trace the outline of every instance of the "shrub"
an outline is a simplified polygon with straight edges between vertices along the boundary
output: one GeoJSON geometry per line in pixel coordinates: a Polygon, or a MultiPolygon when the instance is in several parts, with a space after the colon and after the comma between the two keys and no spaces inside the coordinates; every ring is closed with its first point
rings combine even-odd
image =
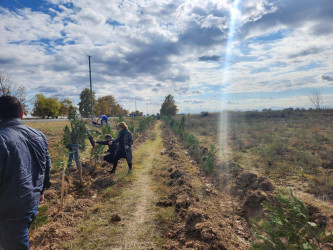
{"type": "Polygon", "coordinates": [[[152,121],[156,120],[155,119],[154,117],[147,117],[142,120],[140,120],[139,125],[137,130],[138,132],[142,132],[146,130],[152,121]]]}
{"type": "Polygon", "coordinates": [[[123,122],[125,121],[123,115],[120,115],[118,121],[118,123],[123,122]]]}
{"type": "Polygon", "coordinates": [[[205,161],[203,159],[203,155],[202,151],[200,147],[200,142],[197,137],[193,134],[186,131],[186,118],[184,114],[180,120],[178,121],[169,116],[164,116],[162,117],[166,124],[171,127],[171,128],[179,137],[189,151],[192,157],[193,157],[206,173],[213,173],[217,167],[216,150],[215,146],[211,146],[210,150],[208,150],[207,157],[205,161]]]}
{"type": "Polygon", "coordinates": [[[276,197],[279,204],[278,205],[274,205],[268,202],[263,203],[264,211],[264,219],[260,222],[254,219],[252,221],[255,236],[260,241],[252,244],[252,249],[315,249],[319,247],[322,239],[325,232],[325,228],[319,228],[315,223],[310,221],[309,218],[308,211],[305,204],[290,191],[289,193],[278,193],[276,197]]]}
{"type": "Polygon", "coordinates": [[[49,217],[47,213],[48,207],[49,206],[45,205],[39,207],[38,210],[37,216],[33,223],[32,222],[31,229],[33,230],[47,223],[48,217],[49,217]]]}
{"type": "Polygon", "coordinates": [[[113,132],[112,128],[111,127],[111,126],[104,125],[102,128],[102,135],[104,136],[100,137],[104,139],[104,138],[106,134],[110,134],[113,138],[116,138],[117,136],[117,134],[113,132]]]}
{"type": "Polygon", "coordinates": [[[214,144],[212,144],[209,151],[208,152],[207,158],[204,162],[203,165],[203,169],[206,173],[210,174],[211,173],[215,170],[217,165],[217,161],[216,156],[217,150],[214,144]]]}
{"type": "Polygon", "coordinates": [[[201,114],[201,116],[205,117],[209,116],[209,112],[205,111],[202,111],[201,114]]]}
{"type": "Polygon", "coordinates": [[[133,121],[132,121],[128,124],[128,128],[130,132],[131,131],[133,135],[134,138],[136,134],[135,127],[133,121]]]}

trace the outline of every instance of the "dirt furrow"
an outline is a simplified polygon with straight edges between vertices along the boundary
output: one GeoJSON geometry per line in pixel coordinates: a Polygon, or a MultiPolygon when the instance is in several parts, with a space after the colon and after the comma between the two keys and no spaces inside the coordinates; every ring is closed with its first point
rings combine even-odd
{"type": "Polygon", "coordinates": [[[205,175],[184,150],[181,144],[170,129],[166,127],[163,130],[163,140],[164,148],[161,153],[163,157],[163,166],[159,169],[155,169],[155,178],[164,186],[163,193],[157,203],[166,212],[169,207],[173,211],[175,218],[171,224],[166,220],[163,222],[168,226],[161,226],[165,240],[164,244],[164,248],[169,249],[182,249],[186,248],[195,249],[246,249],[250,248],[251,235],[246,220],[235,212],[236,208],[240,206],[239,202],[228,193],[221,192],[214,186],[212,178],[205,175]]]}

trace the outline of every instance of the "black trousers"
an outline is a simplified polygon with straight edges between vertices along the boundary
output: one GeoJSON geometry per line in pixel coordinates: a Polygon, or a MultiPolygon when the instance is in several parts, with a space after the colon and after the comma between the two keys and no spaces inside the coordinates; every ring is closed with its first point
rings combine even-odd
{"type": "Polygon", "coordinates": [[[119,159],[124,158],[126,159],[129,169],[132,169],[132,162],[129,162],[126,156],[126,152],[124,151],[118,151],[115,156],[114,159],[113,166],[113,170],[115,171],[118,164],[119,159]]]}
{"type": "Polygon", "coordinates": [[[108,161],[106,162],[113,164],[114,162],[115,154],[107,154],[109,155],[105,155],[103,159],[105,160],[103,161],[108,161]]]}

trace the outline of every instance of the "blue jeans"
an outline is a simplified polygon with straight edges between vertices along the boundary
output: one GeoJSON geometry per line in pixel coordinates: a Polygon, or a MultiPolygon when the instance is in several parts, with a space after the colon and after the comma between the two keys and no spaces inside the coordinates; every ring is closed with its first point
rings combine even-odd
{"type": "Polygon", "coordinates": [[[105,122],[108,127],[108,119],[102,119],[101,122],[102,127],[104,125],[103,123],[105,120],[105,122]]]}
{"type": "Polygon", "coordinates": [[[71,150],[69,156],[67,166],[71,166],[72,165],[73,157],[75,158],[75,161],[77,165],[75,166],[78,166],[78,158],[79,160],[78,153],[78,146],[77,144],[73,144],[72,147],[73,148],[69,150],[71,150]]]}
{"type": "Polygon", "coordinates": [[[1,247],[5,250],[25,250],[29,249],[29,237],[28,239],[29,231],[29,227],[36,217],[38,209],[39,204],[37,204],[33,210],[29,212],[27,216],[20,218],[10,219],[4,220],[0,220],[0,249],[1,247]]]}

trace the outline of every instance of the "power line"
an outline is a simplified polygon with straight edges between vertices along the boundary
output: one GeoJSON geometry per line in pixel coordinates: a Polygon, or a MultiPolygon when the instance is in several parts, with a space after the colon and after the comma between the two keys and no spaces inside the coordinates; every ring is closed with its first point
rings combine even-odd
{"type": "MultiPolygon", "coordinates": [[[[25,6],[20,2],[18,0],[14,0],[15,2],[24,8],[29,8],[25,6]]],[[[46,27],[47,25],[49,29],[50,28],[54,30],[54,31],[58,33],[59,31],[56,30],[52,27],[46,22],[45,25],[46,23],[46,27]]],[[[35,16],[38,18],[40,19],[38,20],[44,21],[40,18],[38,17],[40,16],[35,16]]]]}
{"type": "Polygon", "coordinates": [[[25,6],[18,1],[17,0],[13,0],[24,8],[27,8],[25,6]]]}
{"type": "Polygon", "coordinates": [[[91,57],[93,57],[88,55],[89,63],[89,73],[90,85],[90,89],[91,105],[91,119],[93,123],[93,97],[92,86],[91,71],[91,57]]]}

